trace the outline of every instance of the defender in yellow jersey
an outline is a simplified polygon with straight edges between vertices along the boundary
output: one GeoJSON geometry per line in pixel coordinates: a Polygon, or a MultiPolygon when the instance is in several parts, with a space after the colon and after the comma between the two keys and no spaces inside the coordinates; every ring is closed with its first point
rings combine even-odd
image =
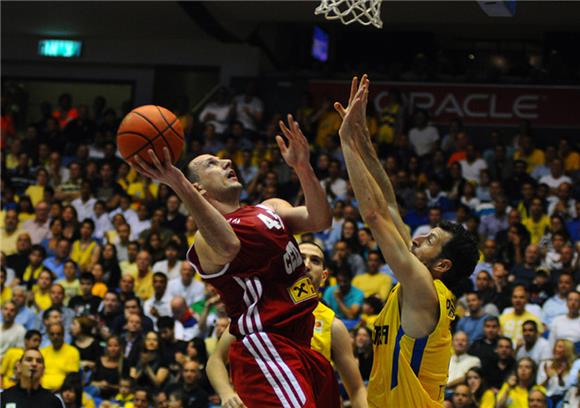
{"type": "MultiPolygon", "coordinates": [[[[352,408],[367,408],[367,394],[352,349],[350,335],[342,322],[335,318],[334,311],[320,302],[313,312],[315,319],[315,325],[311,345],[312,349],[316,350],[334,364],[342,379],[350,399],[352,408]]],[[[222,406],[232,408],[245,406],[231,385],[226,367],[228,351],[231,343],[235,340],[227,328],[219,341],[215,351],[208,361],[207,368],[208,378],[221,399],[222,406]]],[[[314,287],[319,289],[329,275],[325,263],[323,250],[316,243],[304,242],[298,245],[304,260],[305,270],[314,287]]]]}
{"type": "Polygon", "coordinates": [[[343,119],[339,134],[347,168],[361,215],[371,230],[385,259],[399,282],[390,292],[383,310],[375,322],[373,335],[374,351],[374,361],[368,388],[369,407],[442,407],[451,350],[450,323],[455,317],[455,296],[451,292],[470,276],[476,265],[479,255],[476,241],[461,225],[444,222],[425,235],[412,241],[409,232],[400,215],[393,187],[373,147],[366,123],[366,110],[369,82],[365,74],[359,84],[357,77],[353,78],[349,103],[345,109],[338,101],[334,106],[343,119]]]}

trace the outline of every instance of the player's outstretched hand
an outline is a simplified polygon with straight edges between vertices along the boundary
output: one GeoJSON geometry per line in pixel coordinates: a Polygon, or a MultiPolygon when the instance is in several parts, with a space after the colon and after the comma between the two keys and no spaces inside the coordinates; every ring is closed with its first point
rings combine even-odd
{"type": "Polygon", "coordinates": [[[132,167],[141,174],[152,179],[156,179],[165,184],[170,185],[175,181],[180,172],[180,170],[172,164],[170,152],[168,148],[164,146],[163,150],[164,160],[162,162],[153,150],[149,149],[146,153],[151,157],[152,165],[146,162],[137,155],[135,155],[131,163],[132,167]]]}
{"type": "Polygon", "coordinates": [[[245,404],[242,401],[240,397],[236,394],[224,401],[222,401],[222,408],[247,408],[245,404]]]}
{"type": "Polygon", "coordinates": [[[355,130],[359,128],[363,129],[367,129],[366,116],[366,108],[368,100],[368,96],[369,82],[368,77],[365,73],[359,83],[358,77],[354,76],[351,85],[351,89],[348,104],[346,108],[339,102],[334,102],[334,107],[341,117],[342,117],[343,121],[339,130],[339,134],[343,137],[348,137],[353,135],[355,130]]]}
{"type": "Polygon", "coordinates": [[[292,115],[288,113],[288,126],[286,126],[282,120],[278,123],[284,135],[288,140],[288,146],[280,134],[276,136],[276,140],[282,155],[288,165],[295,169],[301,166],[309,164],[310,158],[310,150],[308,142],[301,130],[298,123],[294,119],[292,115]]]}

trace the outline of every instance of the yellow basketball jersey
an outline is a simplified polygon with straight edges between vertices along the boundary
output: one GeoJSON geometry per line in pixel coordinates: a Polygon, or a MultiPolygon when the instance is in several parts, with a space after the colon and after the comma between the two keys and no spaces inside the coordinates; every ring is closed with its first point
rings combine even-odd
{"type": "Polygon", "coordinates": [[[448,377],[448,370],[451,353],[451,342],[450,323],[455,317],[454,296],[440,280],[434,281],[439,303],[439,320],[433,332],[428,336],[418,339],[411,338],[405,334],[401,325],[399,302],[400,283],[391,290],[384,307],[374,324],[373,338],[374,352],[373,366],[368,387],[368,401],[370,407],[443,407],[444,392],[448,377]]]}
{"type": "Polygon", "coordinates": [[[332,327],[332,323],[336,313],[321,302],[319,302],[317,308],[312,312],[315,318],[315,322],[313,336],[311,340],[311,348],[319,352],[329,361],[331,361],[332,327]]]}

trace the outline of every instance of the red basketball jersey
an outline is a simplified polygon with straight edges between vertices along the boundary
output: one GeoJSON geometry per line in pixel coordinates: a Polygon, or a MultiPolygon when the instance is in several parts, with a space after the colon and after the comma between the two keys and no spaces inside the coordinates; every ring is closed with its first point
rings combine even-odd
{"type": "Polygon", "coordinates": [[[301,254],[294,238],[286,229],[282,220],[272,209],[263,205],[243,207],[225,216],[240,240],[241,248],[235,259],[220,271],[212,275],[205,275],[202,269],[194,245],[188,250],[188,259],[203,279],[208,281],[216,288],[225,304],[228,315],[231,319],[230,332],[238,338],[256,332],[268,332],[280,334],[309,348],[313,330],[314,318],[312,313],[318,302],[318,293],[305,273],[301,254]]]}

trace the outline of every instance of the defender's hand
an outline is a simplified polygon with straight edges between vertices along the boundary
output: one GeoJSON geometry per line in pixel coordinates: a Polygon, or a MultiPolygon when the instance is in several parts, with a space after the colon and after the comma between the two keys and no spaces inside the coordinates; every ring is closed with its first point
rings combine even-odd
{"type": "Polygon", "coordinates": [[[346,108],[339,102],[335,102],[334,106],[338,113],[342,117],[343,121],[339,130],[339,135],[342,137],[348,137],[353,135],[356,130],[363,129],[363,130],[367,129],[366,116],[366,108],[368,100],[368,95],[369,81],[367,75],[364,74],[359,84],[358,78],[355,76],[351,83],[351,90],[348,104],[346,108]]]}

